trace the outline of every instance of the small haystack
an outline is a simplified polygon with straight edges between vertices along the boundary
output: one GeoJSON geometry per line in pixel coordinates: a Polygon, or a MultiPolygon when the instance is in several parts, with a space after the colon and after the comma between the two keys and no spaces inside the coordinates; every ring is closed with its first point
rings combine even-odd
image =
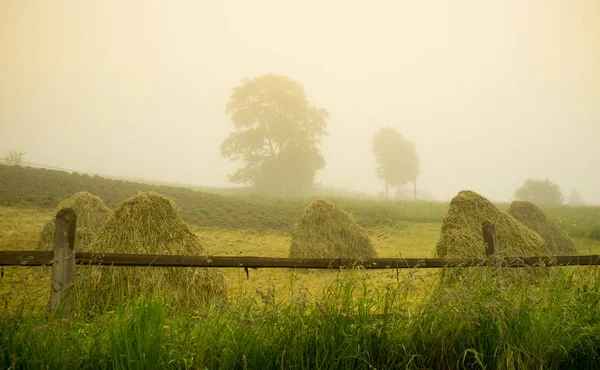
{"type": "Polygon", "coordinates": [[[370,239],[364,230],[352,219],[351,215],[326,200],[315,200],[307,207],[292,232],[292,239],[289,256],[293,258],[376,258],[377,254],[370,239]]]}
{"type": "MultiPolygon", "coordinates": [[[[60,203],[56,209],[56,213],[62,209],[67,208],[72,208],[77,216],[76,231],[76,242],[75,246],[77,251],[88,251],[89,245],[109,217],[111,211],[100,198],[87,192],[78,192],[60,203]]],[[[55,226],[55,220],[51,219],[44,227],[41,233],[37,246],[37,250],[53,250],[53,245],[55,226]]]]}
{"type": "MultiPolygon", "coordinates": [[[[104,253],[197,255],[207,255],[207,250],[190,228],[180,217],[174,202],[153,192],[143,192],[119,204],[91,244],[90,251],[104,253]]],[[[121,298],[130,298],[153,295],[161,297],[167,304],[181,308],[195,307],[213,298],[226,300],[226,284],[222,273],[214,269],[182,268],[110,267],[101,268],[91,267],[90,277],[78,292],[86,297],[79,300],[85,303],[84,309],[98,308],[103,309],[115,306],[121,298]]]]}
{"type": "Polygon", "coordinates": [[[545,248],[543,239],[536,233],[523,226],[511,216],[500,211],[487,199],[472,191],[461,191],[451,202],[449,209],[443,220],[440,238],[436,246],[437,256],[451,258],[476,258],[485,256],[485,245],[482,234],[482,224],[486,221],[493,222],[496,226],[499,245],[499,255],[504,256],[547,256],[551,253],[545,248]]]}
{"type": "Polygon", "coordinates": [[[508,210],[508,214],[520,222],[524,225],[538,234],[544,239],[546,248],[552,253],[556,255],[576,255],[577,251],[572,241],[567,234],[555,224],[551,222],[541,210],[535,205],[526,201],[514,201],[508,210]]]}

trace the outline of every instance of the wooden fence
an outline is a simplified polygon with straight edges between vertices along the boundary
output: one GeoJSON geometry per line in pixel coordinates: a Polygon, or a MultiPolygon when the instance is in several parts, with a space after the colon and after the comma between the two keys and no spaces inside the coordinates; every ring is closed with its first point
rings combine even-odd
{"type": "Polygon", "coordinates": [[[248,274],[248,269],[269,268],[329,269],[352,268],[377,269],[400,269],[484,266],[490,262],[505,267],[546,266],[581,266],[600,265],[600,255],[537,257],[497,257],[499,247],[494,223],[483,223],[482,228],[487,258],[459,259],[431,258],[412,258],[326,259],[273,258],[265,257],[241,256],[235,257],[203,256],[159,255],[84,253],[75,251],[76,215],[72,209],[66,208],[57,213],[55,222],[54,251],[0,251],[0,266],[53,266],[53,277],[51,299],[51,312],[65,315],[70,312],[72,304],[71,288],[74,280],[75,265],[165,267],[239,268],[243,268],[248,274]]]}

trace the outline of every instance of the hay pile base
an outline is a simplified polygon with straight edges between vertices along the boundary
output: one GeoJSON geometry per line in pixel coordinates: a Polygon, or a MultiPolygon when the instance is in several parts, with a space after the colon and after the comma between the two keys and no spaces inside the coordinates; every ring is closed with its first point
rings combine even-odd
{"type": "MultiPolygon", "coordinates": [[[[227,292],[225,280],[221,271],[213,269],[184,268],[126,267],[88,267],[87,280],[76,288],[84,305],[83,310],[113,308],[122,299],[130,299],[138,297],[159,297],[171,306],[181,308],[192,308],[214,299],[225,301],[227,292]]],[[[118,206],[90,245],[91,252],[106,253],[158,254],[189,255],[207,255],[207,250],[190,228],[180,217],[174,202],[153,192],[144,192],[123,202],[118,206]]]]}
{"type": "MultiPolygon", "coordinates": [[[[100,198],[87,192],[78,192],[60,203],[56,209],[56,213],[62,209],[67,208],[72,208],[75,212],[77,217],[76,232],[76,250],[81,251],[89,251],[89,245],[109,217],[111,211],[100,198]]],[[[51,219],[44,227],[41,233],[37,246],[37,250],[53,250],[53,246],[55,226],[55,219],[51,219]]]]}
{"type": "Polygon", "coordinates": [[[508,214],[513,217],[524,225],[538,234],[544,239],[546,248],[552,253],[556,255],[572,255],[577,254],[577,251],[568,235],[555,224],[551,222],[541,210],[535,205],[526,201],[514,201],[508,210],[508,214]]]}
{"type": "Polygon", "coordinates": [[[536,233],[522,225],[511,216],[500,211],[487,199],[472,191],[461,191],[451,202],[449,209],[443,220],[440,238],[436,247],[437,256],[449,258],[476,258],[485,257],[485,245],[482,234],[482,223],[488,221],[496,225],[500,256],[549,256],[550,252],[544,245],[543,239],[536,233]]]}
{"type": "Polygon", "coordinates": [[[292,232],[292,239],[289,256],[293,258],[350,258],[357,259],[378,257],[371,241],[366,233],[352,218],[349,214],[328,201],[322,200],[315,200],[308,206],[292,232]]]}

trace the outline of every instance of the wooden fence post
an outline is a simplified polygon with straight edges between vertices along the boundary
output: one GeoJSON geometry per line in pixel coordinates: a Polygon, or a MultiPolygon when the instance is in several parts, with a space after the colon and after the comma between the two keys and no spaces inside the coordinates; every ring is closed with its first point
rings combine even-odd
{"type": "Polygon", "coordinates": [[[75,245],[76,223],[76,214],[71,208],[66,208],[59,211],[56,216],[54,242],[53,277],[51,300],[51,313],[66,316],[70,313],[72,306],[72,291],[75,268],[75,245]]]}
{"type": "Polygon", "coordinates": [[[482,224],[483,238],[485,242],[486,246],[486,256],[491,257],[489,256],[494,256],[498,254],[498,243],[496,231],[496,225],[487,221],[482,224]]]}

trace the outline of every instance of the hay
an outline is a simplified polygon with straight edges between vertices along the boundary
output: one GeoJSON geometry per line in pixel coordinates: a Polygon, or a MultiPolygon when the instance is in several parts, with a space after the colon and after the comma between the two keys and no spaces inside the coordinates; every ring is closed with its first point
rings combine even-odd
{"type": "MultiPolygon", "coordinates": [[[[75,246],[77,251],[88,251],[89,245],[108,218],[111,211],[100,198],[87,192],[78,192],[60,203],[56,209],[56,213],[65,208],[72,208],[75,212],[77,217],[76,232],[76,242],[75,246]]],[[[36,247],[39,250],[53,250],[53,245],[55,225],[55,218],[46,223],[40,235],[40,238],[36,247]]]]}
{"type": "MultiPolygon", "coordinates": [[[[215,299],[225,301],[227,292],[225,280],[222,273],[214,269],[137,267],[91,267],[88,278],[79,290],[85,310],[113,308],[123,298],[128,299],[139,297],[159,297],[171,306],[181,308],[192,308],[215,299]]],[[[119,204],[90,245],[91,251],[101,253],[165,254],[182,255],[207,255],[207,250],[190,228],[180,217],[174,202],[153,192],[143,192],[119,204]]]]}
{"type": "Polygon", "coordinates": [[[570,255],[577,254],[577,251],[568,235],[555,224],[551,222],[541,210],[535,205],[526,201],[514,201],[508,210],[508,214],[513,217],[524,225],[538,234],[544,239],[546,248],[552,253],[556,255],[570,255]]]}
{"type": "Polygon", "coordinates": [[[373,247],[372,243],[365,231],[352,219],[351,215],[326,200],[315,200],[307,207],[292,232],[292,239],[289,256],[293,258],[376,258],[377,254],[373,247]]]}
{"type": "Polygon", "coordinates": [[[200,255],[206,254],[206,249],[190,228],[180,217],[176,206],[174,202],[153,192],[143,192],[119,204],[89,247],[95,252],[110,253],[155,254],[177,254],[200,255]]]}
{"type": "Polygon", "coordinates": [[[485,257],[485,245],[482,234],[482,222],[489,221],[496,225],[500,256],[547,256],[551,254],[544,245],[543,239],[536,233],[523,226],[511,216],[500,211],[487,199],[472,191],[461,191],[451,202],[449,209],[443,220],[440,238],[436,246],[437,256],[449,258],[476,258],[485,257]]]}

